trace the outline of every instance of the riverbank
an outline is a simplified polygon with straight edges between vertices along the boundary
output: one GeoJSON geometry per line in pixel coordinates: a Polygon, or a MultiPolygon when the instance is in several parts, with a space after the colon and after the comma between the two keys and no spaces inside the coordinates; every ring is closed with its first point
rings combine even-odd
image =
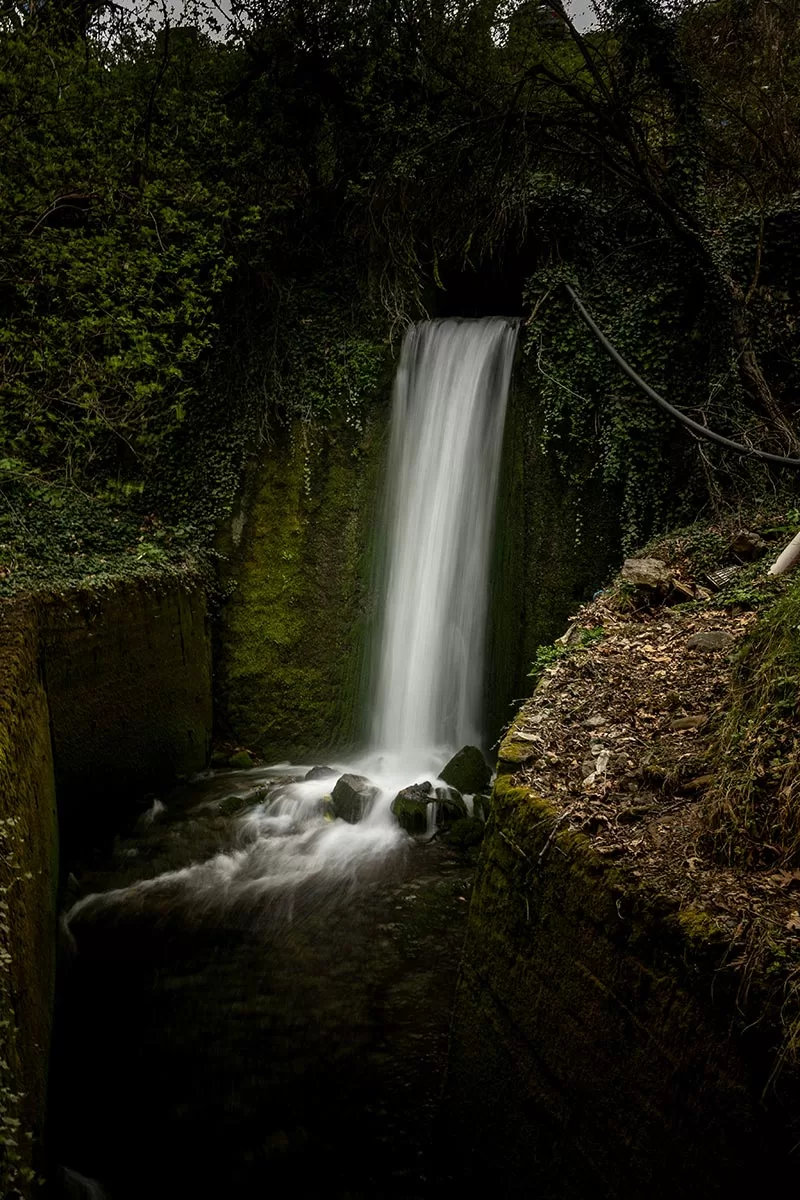
{"type": "Polygon", "coordinates": [[[700,540],[667,538],[649,552],[661,555],[655,586],[636,584],[637,568],[577,613],[565,637],[537,658],[538,684],[501,745],[493,808],[475,891],[456,1004],[446,1109],[448,1120],[461,1128],[476,1116],[474,1096],[489,1120],[482,1145],[491,1146],[491,1161],[474,1152],[476,1171],[502,1163],[503,1194],[516,1195],[536,1182],[550,1195],[742,1196],[745,1180],[780,1178],[797,1143],[800,1085],[797,1051],[800,1022],[800,877],[791,860],[767,854],[756,865],[723,856],[714,833],[715,788],[731,764],[720,759],[721,735],[755,631],[792,584],[768,580],[760,564],[720,563],[732,541],[731,530],[709,528],[700,540]],[[715,593],[712,580],[723,566],[735,568],[715,593]]]}

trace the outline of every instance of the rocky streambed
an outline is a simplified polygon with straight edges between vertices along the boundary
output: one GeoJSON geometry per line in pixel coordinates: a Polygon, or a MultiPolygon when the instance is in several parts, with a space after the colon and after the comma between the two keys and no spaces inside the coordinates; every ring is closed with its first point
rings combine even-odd
{"type": "MultiPolygon", "coordinates": [[[[69,1171],[99,1182],[110,1200],[170,1196],[247,1196],[267,1188],[277,1195],[421,1197],[447,1181],[449,1166],[433,1152],[436,1112],[443,1082],[450,1014],[472,883],[477,818],[470,818],[460,794],[443,782],[442,802],[435,802],[433,782],[409,802],[425,808],[425,836],[413,840],[390,817],[378,852],[362,854],[358,869],[342,869],[341,855],[319,870],[319,845],[366,835],[369,823],[352,826],[333,810],[370,802],[354,773],[263,770],[220,771],[152,800],[129,829],[73,864],[57,1022],[51,1121],[55,1156],[69,1171]],[[311,820],[279,812],[288,788],[315,783],[330,787],[311,820]]],[[[64,1195],[76,1180],[61,1173],[64,1195]]]]}

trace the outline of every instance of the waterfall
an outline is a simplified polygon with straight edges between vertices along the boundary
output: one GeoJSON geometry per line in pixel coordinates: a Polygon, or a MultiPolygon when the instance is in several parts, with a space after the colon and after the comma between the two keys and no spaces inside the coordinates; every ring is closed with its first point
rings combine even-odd
{"type": "MultiPolygon", "coordinates": [[[[394,390],[385,512],[382,607],[369,746],[362,755],[308,773],[308,767],[285,763],[200,780],[196,812],[214,808],[216,798],[241,796],[248,811],[236,819],[237,844],[204,860],[196,861],[187,842],[187,863],[118,888],[78,900],[68,917],[84,919],[122,903],[132,911],[153,904],[163,908],[189,903],[196,918],[222,904],[245,904],[269,898],[290,916],[297,895],[311,896],[315,887],[348,886],[402,854],[409,841],[390,810],[400,788],[425,781],[434,789],[447,758],[463,744],[480,744],[491,541],[508,389],[517,333],[516,323],[505,319],[425,321],[408,331],[403,344],[394,390]],[[372,795],[357,823],[333,818],[331,794],[338,776],[363,775],[372,795]],[[260,799],[247,807],[251,794],[260,799]]],[[[139,823],[139,836],[169,839],[169,807],[157,801],[139,823]]]]}
{"type": "Polygon", "coordinates": [[[382,615],[371,736],[373,750],[399,756],[427,750],[445,750],[480,741],[490,552],[507,396],[517,333],[516,324],[500,317],[477,320],[445,320],[420,323],[407,331],[395,382],[390,443],[382,615]]]}

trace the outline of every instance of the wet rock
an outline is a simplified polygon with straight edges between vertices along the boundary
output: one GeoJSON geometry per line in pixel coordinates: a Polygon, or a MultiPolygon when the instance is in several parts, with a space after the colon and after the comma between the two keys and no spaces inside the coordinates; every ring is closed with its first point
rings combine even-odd
{"type": "Polygon", "coordinates": [[[345,774],[338,781],[332,792],[335,816],[352,824],[357,823],[363,816],[373,801],[378,796],[379,790],[367,778],[352,774],[345,774]]]}
{"type": "Polygon", "coordinates": [[[232,769],[250,769],[253,765],[253,761],[251,755],[246,751],[240,751],[229,757],[228,764],[232,769]]]}
{"type": "Polygon", "coordinates": [[[491,781],[492,773],[480,749],[473,746],[465,746],[454,755],[440,773],[439,778],[460,793],[474,794],[484,792],[491,781]]]}
{"type": "Polygon", "coordinates": [[[468,812],[466,804],[461,794],[451,787],[435,788],[434,798],[436,803],[436,826],[443,826],[468,817],[468,812]]]}
{"type": "Polygon", "coordinates": [[[621,573],[622,579],[627,583],[637,588],[665,594],[670,588],[672,583],[672,575],[664,562],[654,558],[633,558],[625,560],[621,573]]]}
{"type": "Polygon", "coordinates": [[[738,533],[730,547],[730,552],[738,558],[745,561],[753,561],[763,555],[767,548],[767,544],[758,534],[751,531],[742,530],[738,533]]]}
{"type": "Polygon", "coordinates": [[[687,645],[689,649],[696,649],[706,653],[727,650],[734,644],[734,637],[725,630],[711,630],[697,633],[688,639],[687,645]]]}
{"type": "Polygon", "coordinates": [[[428,806],[432,798],[432,786],[429,781],[403,788],[392,802],[391,809],[401,827],[411,834],[422,834],[427,831],[428,815],[428,806]]]}
{"type": "Polygon", "coordinates": [[[455,821],[448,832],[448,843],[454,847],[462,850],[466,850],[476,846],[482,841],[485,830],[485,825],[479,818],[467,817],[455,821]]]}
{"type": "Polygon", "coordinates": [[[332,821],[336,819],[336,809],[333,797],[329,794],[322,797],[321,804],[322,815],[326,821],[332,821]]]}
{"type": "Polygon", "coordinates": [[[213,769],[219,769],[227,767],[229,762],[229,756],[226,751],[216,750],[212,754],[210,760],[210,767],[213,769]]]}
{"type": "Polygon", "coordinates": [[[491,810],[491,795],[482,794],[478,794],[473,797],[473,815],[485,821],[488,820],[491,810]]]}
{"type": "Polygon", "coordinates": [[[252,801],[244,796],[238,795],[231,795],[219,801],[218,810],[219,814],[226,817],[231,817],[237,815],[246,809],[252,801]]]}
{"type": "Polygon", "coordinates": [[[323,780],[337,776],[338,772],[327,766],[314,766],[308,771],[304,777],[304,781],[314,781],[323,780]]]}

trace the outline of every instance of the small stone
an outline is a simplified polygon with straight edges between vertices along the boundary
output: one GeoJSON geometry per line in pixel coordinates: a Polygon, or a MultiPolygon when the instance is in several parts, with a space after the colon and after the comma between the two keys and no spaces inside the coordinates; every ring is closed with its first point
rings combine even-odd
{"type": "Polygon", "coordinates": [[[327,766],[313,766],[304,777],[304,781],[318,781],[337,776],[338,772],[327,766]]]}
{"type": "Polygon", "coordinates": [[[631,804],[618,812],[616,819],[618,824],[634,824],[653,811],[654,806],[647,804],[631,804]]]}
{"type": "Polygon", "coordinates": [[[595,774],[595,760],[592,758],[587,758],[581,765],[581,770],[584,781],[595,774]]]}
{"type": "Polygon", "coordinates": [[[687,645],[689,649],[696,649],[706,653],[727,650],[734,644],[734,637],[725,630],[711,630],[694,634],[688,640],[687,645]]]}
{"type": "Polygon", "coordinates": [[[608,718],[601,714],[593,714],[583,722],[585,728],[592,729],[600,728],[608,723],[608,718]]]}
{"type": "Polygon", "coordinates": [[[700,728],[708,719],[706,714],[699,714],[697,715],[677,718],[671,721],[671,728],[676,731],[690,730],[700,728]]]}
{"type": "Polygon", "coordinates": [[[379,789],[364,777],[352,774],[345,774],[337,782],[333,790],[332,795],[336,816],[352,824],[357,823],[363,816],[374,800],[379,794],[379,789]]]}
{"type": "Polygon", "coordinates": [[[243,750],[231,755],[228,760],[228,764],[231,768],[239,770],[250,769],[253,765],[253,761],[251,756],[248,752],[243,750]]]}
{"type": "Polygon", "coordinates": [[[462,794],[472,794],[485,791],[491,781],[492,772],[479,748],[472,746],[465,746],[454,755],[440,773],[439,778],[462,794]]]}
{"type": "Polygon", "coordinates": [[[664,562],[654,558],[625,559],[621,573],[622,579],[627,583],[638,588],[643,588],[659,592],[666,592],[672,584],[672,575],[664,562]]]}

